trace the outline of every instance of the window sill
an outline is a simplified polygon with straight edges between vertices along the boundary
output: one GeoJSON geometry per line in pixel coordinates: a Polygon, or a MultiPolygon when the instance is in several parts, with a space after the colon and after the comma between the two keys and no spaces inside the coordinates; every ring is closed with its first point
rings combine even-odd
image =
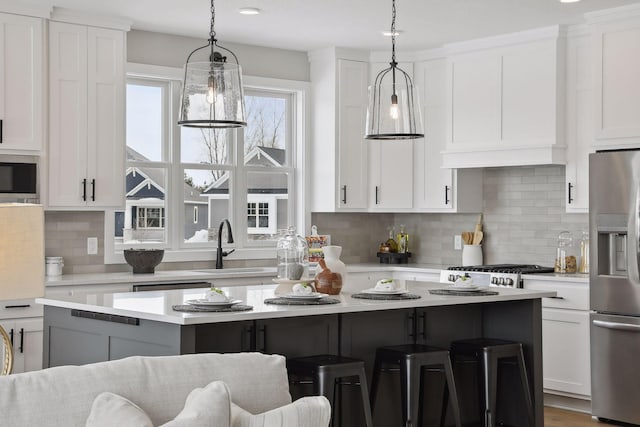
{"type": "MultiPolygon", "coordinates": [[[[203,249],[166,250],[163,258],[163,262],[179,262],[202,261],[215,261],[216,253],[216,249],[207,248],[203,249]]],[[[275,248],[248,248],[238,249],[223,259],[226,261],[239,260],[275,259],[276,255],[275,248]]],[[[126,264],[122,250],[114,253],[106,253],[104,263],[107,264],[126,264]]]]}

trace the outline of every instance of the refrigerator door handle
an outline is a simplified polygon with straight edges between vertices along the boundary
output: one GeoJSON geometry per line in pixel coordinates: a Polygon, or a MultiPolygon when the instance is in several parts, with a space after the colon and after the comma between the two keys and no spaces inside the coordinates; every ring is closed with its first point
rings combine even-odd
{"type": "Polygon", "coordinates": [[[633,205],[632,211],[629,216],[627,243],[626,247],[627,253],[627,260],[628,278],[633,284],[640,285],[640,184],[636,189],[635,199],[633,205]]]}
{"type": "Polygon", "coordinates": [[[612,322],[597,320],[592,320],[593,325],[598,326],[603,328],[619,330],[635,332],[640,332],[640,325],[630,324],[624,323],[612,322]]]}

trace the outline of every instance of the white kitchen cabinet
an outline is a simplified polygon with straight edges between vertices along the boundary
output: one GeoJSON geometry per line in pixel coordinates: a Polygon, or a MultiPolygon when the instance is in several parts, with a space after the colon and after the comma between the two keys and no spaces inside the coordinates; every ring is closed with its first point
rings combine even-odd
{"type": "Polygon", "coordinates": [[[447,108],[447,62],[443,57],[415,63],[415,82],[420,94],[420,102],[422,109],[425,138],[414,142],[413,164],[414,178],[414,210],[430,212],[482,212],[482,171],[477,169],[451,169],[442,167],[442,151],[446,148],[447,128],[447,116],[450,112],[447,108]]]}
{"type": "Polygon", "coordinates": [[[311,156],[311,185],[310,200],[311,210],[317,212],[356,211],[365,211],[368,206],[368,144],[364,139],[367,100],[368,66],[367,55],[362,52],[332,48],[312,52],[309,56],[312,87],[313,142],[310,148],[311,156]]]}
{"type": "Polygon", "coordinates": [[[0,153],[33,154],[40,151],[43,146],[44,115],[43,111],[44,99],[44,56],[43,19],[4,13],[0,13],[0,153]]]}
{"type": "Polygon", "coordinates": [[[125,72],[125,36],[123,31],[59,22],[51,22],[49,28],[49,65],[50,121],[48,202],[49,208],[92,208],[121,207],[124,202],[125,72]]]}
{"type": "Polygon", "coordinates": [[[593,123],[593,91],[591,59],[591,38],[587,33],[583,32],[574,35],[570,35],[567,41],[566,116],[566,135],[567,151],[566,174],[566,211],[570,213],[588,213],[589,183],[589,163],[588,158],[594,138],[593,123]]]}
{"type": "Polygon", "coordinates": [[[640,144],[640,76],[640,18],[635,14],[631,14],[621,8],[616,14],[606,11],[587,15],[592,34],[595,107],[594,111],[595,139],[594,146],[602,148],[637,148],[640,144]]]}
{"type": "Polygon", "coordinates": [[[12,342],[14,359],[12,373],[18,373],[42,369],[43,331],[42,306],[35,304],[34,299],[26,299],[22,300],[7,300],[0,302],[0,324],[8,334],[12,342]]]}
{"type": "Polygon", "coordinates": [[[443,157],[443,166],[454,168],[463,168],[541,164],[561,164],[565,163],[564,127],[564,37],[558,26],[538,30],[448,45],[444,48],[447,55],[447,111],[452,112],[447,118],[447,141],[443,157]]]}
{"type": "Polygon", "coordinates": [[[590,350],[589,307],[589,289],[588,282],[553,280],[541,280],[524,278],[524,288],[529,289],[558,292],[555,298],[543,298],[542,303],[543,374],[543,384],[545,392],[580,399],[589,399],[591,394],[590,350]]]}
{"type": "MultiPolygon", "coordinates": [[[[414,140],[366,140],[364,144],[368,144],[369,156],[369,206],[371,210],[380,211],[395,211],[399,209],[409,209],[413,207],[413,172],[414,140]]],[[[389,62],[380,63],[376,62],[370,64],[369,86],[373,85],[379,72],[389,67],[389,62]]],[[[401,62],[397,65],[411,77],[413,73],[413,63],[401,62]]],[[[422,144],[422,140],[416,140],[422,144]]]]}

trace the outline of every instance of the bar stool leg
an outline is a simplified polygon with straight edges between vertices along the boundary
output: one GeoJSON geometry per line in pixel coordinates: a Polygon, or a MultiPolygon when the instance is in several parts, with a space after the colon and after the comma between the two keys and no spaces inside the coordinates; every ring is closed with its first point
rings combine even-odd
{"type": "Polygon", "coordinates": [[[489,351],[484,350],[483,353],[483,361],[485,373],[485,379],[484,383],[485,389],[485,427],[495,427],[496,406],[497,392],[497,358],[489,351]]]}
{"type": "Polygon", "coordinates": [[[403,408],[403,420],[406,427],[417,427],[417,417],[419,402],[419,384],[416,384],[416,379],[419,379],[420,367],[416,368],[414,361],[410,359],[406,359],[400,363],[400,369],[402,396],[403,400],[405,404],[403,408]]]}
{"type": "Polygon", "coordinates": [[[358,377],[360,384],[361,395],[365,418],[365,423],[366,427],[373,427],[371,408],[369,402],[369,394],[368,392],[366,376],[364,368],[362,368],[360,374],[359,372],[358,377]]]}
{"type": "MultiPolygon", "coordinates": [[[[445,389],[448,397],[449,393],[454,398],[451,400],[452,406],[454,419],[456,427],[461,427],[461,417],[459,403],[452,366],[450,360],[447,358],[444,362],[444,369],[446,377],[447,385],[445,389]]],[[[443,410],[441,417],[441,426],[444,422],[444,417],[446,414],[443,410]]]]}
{"type": "Polygon", "coordinates": [[[522,386],[523,386],[524,397],[527,410],[529,425],[531,427],[535,426],[534,425],[533,406],[532,401],[528,378],[524,362],[524,358],[523,351],[522,347],[520,347],[518,359],[518,364],[522,386]]]}
{"type": "Polygon", "coordinates": [[[331,421],[331,426],[333,426],[335,421],[335,384],[335,377],[321,369],[316,372],[316,376],[314,382],[314,386],[316,395],[325,396],[329,401],[331,405],[332,414],[331,421]]]}
{"type": "Polygon", "coordinates": [[[372,412],[374,407],[376,399],[380,373],[382,367],[382,363],[380,362],[378,357],[376,357],[374,364],[371,386],[370,395],[370,405],[372,412]]]}

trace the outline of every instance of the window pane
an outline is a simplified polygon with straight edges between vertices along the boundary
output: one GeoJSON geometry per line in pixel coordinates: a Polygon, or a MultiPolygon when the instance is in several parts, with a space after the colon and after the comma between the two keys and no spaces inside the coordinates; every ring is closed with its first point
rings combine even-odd
{"type": "Polygon", "coordinates": [[[154,86],[127,84],[126,97],[126,116],[127,123],[126,130],[127,160],[162,161],[163,104],[164,90],[163,86],[154,86]]]}
{"type": "Polygon", "coordinates": [[[247,204],[248,208],[247,217],[247,231],[249,240],[277,240],[277,229],[283,229],[290,225],[288,213],[289,193],[287,173],[247,172],[247,204]]]}
{"type": "Polygon", "coordinates": [[[279,167],[286,164],[286,146],[287,114],[287,98],[278,97],[246,95],[245,100],[247,126],[244,130],[244,140],[245,164],[270,167],[279,167]]]}
{"type": "Polygon", "coordinates": [[[218,170],[184,169],[184,207],[186,214],[192,213],[196,205],[198,209],[198,221],[191,223],[185,222],[184,229],[184,242],[204,242],[217,240],[217,233],[222,220],[230,217],[230,176],[228,171],[218,170]]]}
{"type": "Polygon", "coordinates": [[[162,168],[142,167],[129,166],[126,172],[126,209],[116,214],[115,238],[117,243],[131,244],[140,243],[164,243],[166,239],[167,210],[166,205],[166,170],[162,168]]]}
{"type": "Polygon", "coordinates": [[[230,139],[233,135],[233,131],[225,129],[195,128],[181,127],[181,160],[186,163],[211,164],[231,164],[231,158],[230,149],[231,145],[230,139]]]}

